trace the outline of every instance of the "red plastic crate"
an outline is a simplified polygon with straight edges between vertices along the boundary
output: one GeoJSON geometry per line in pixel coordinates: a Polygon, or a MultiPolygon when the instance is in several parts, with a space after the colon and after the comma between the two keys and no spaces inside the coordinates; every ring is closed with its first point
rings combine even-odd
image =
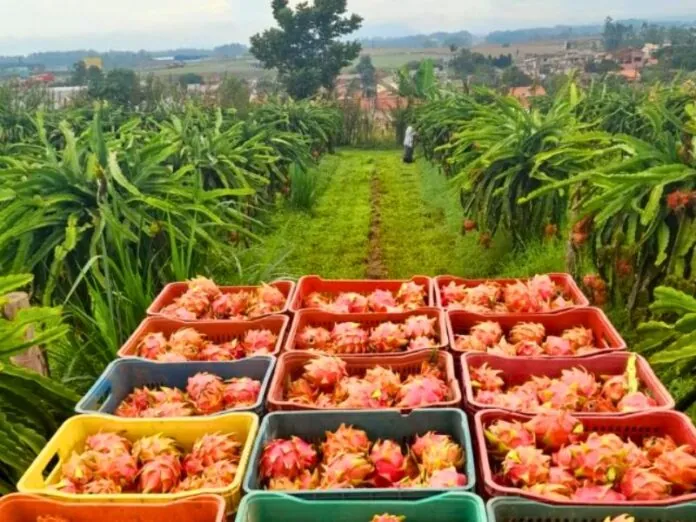
{"type": "MultiPolygon", "coordinates": [[[[367,369],[380,366],[390,369],[398,373],[403,377],[420,372],[422,363],[430,360],[436,354],[439,368],[444,371],[452,399],[448,401],[426,406],[430,408],[447,408],[458,407],[461,402],[461,390],[455,375],[454,359],[448,352],[440,351],[420,351],[387,357],[355,355],[351,356],[340,356],[347,364],[348,375],[362,374],[367,369]]],[[[282,354],[279,358],[273,378],[270,385],[267,400],[267,406],[270,411],[301,411],[308,410],[335,411],[337,408],[326,408],[310,405],[302,405],[285,400],[285,394],[286,384],[292,379],[296,379],[302,374],[304,365],[317,356],[308,352],[288,352],[282,354]]]]}
{"type": "Polygon", "coordinates": [[[247,331],[258,329],[268,329],[278,337],[274,351],[268,355],[276,355],[280,353],[289,323],[289,317],[282,315],[273,315],[262,318],[243,322],[233,321],[203,321],[191,322],[181,321],[159,317],[148,317],[142,322],[118,352],[118,356],[124,358],[138,358],[151,361],[138,356],[137,348],[142,338],[149,333],[162,332],[167,338],[173,333],[182,328],[192,328],[206,335],[208,339],[217,344],[229,342],[236,338],[242,338],[247,331]]]}
{"type": "Polygon", "coordinates": [[[35,522],[38,516],[47,515],[63,517],[71,522],[170,522],[174,521],[197,522],[225,522],[225,503],[222,497],[214,495],[203,495],[180,501],[159,504],[97,503],[74,503],[49,499],[40,496],[23,494],[11,494],[0,498],[0,521],[5,522],[35,522]]]}
{"type": "MultiPolygon", "coordinates": [[[[522,357],[512,358],[477,352],[471,352],[461,356],[461,367],[464,405],[467,412],[473,414],[492,407],[476,401],[469,368],[488,364],[493,370],[501,370],[507,387],[523,384],[534,376],[555,378],[560,376],[563,370],[580,367],[595,375],[619,375],[623,373],[632,354],[625,352],[615,353],[586,357],[581,360],[572,357],[560,358],[536,358],[522,357]]],[[[656,400],[657,406],[645,411],[663,411],[675,409],[675,401],[655,374],[647,361],[642,356],[636,356],[636,371],[638,379],[648,394],[656,400]]],[[[590,415],[605,417],[630,414],[617,412],[605,413],[573,412],[573,416],[582,417],[590,415]]],[[[530,411],[517,413],[535,414],[530,411]]]]}
{"type": "Polygon", "coordinates": [[[435,307],[434,291],[431,278],[424,276],[415,276],[408,280],[327,280],[315,275],[307,275],[298,280],[289,308],[292,313],[304,309],[304,300],[310,293],[317,292],[327,294],[337,294],[347,292],[353,292],[368,295],[376,290],[387,290],[396,293],[404,282],[412,281],[425,287],[426,293],[426,307],[435,307]]]}
{"type": "MultiPolygon", "coordinates": [[[[444,313],[436,308],[423,308],[415,311],[400,313],[339,314],[334,314],[312,309],[301,310],[295,316],[286,341],[284,350],[290,352],[305,352],[296,347],[296,339],[306,326],[321,327],[331,330],[336,323],[347,322],[359,323],[365,329],[372,328],[384,322],[401,323],[411,316],[425,315],[436,320],[436,330],[439,337],[439,344],[435,349],[446,349],[449,343],[446,322],[444,313]]],[[[392,353],[374,354],[360,354],[367,356],[388,356],[403,355],[406,351],[392,353]]]]}
{"type": "MultiPolygon", "coordinates": [[[[506,336],[512,327],[521,322],[531,322],[543,324],[546,329],[548,335],[559,335],[565,330],[579,325],[592,330],[595,338],[595,346],[600,350],[587,355],[573,357],[577,359],[609,352],[626,350],[627,346],[624,340],[603,311],[597,308],[588,307],[572,309],[552,314],[516,314],[490,315],[476,314],[459,310],[446,312],[450,346],[452,350],[459,353],[464,353],[455,349],[455,335],[466,335],[471,327],[481,322],[488,321],[499,322],[506,336]]],[[[539,358],[554,358],[551,356],[540,356],[539,358]]]]}
{"type": "MultiPolygon", "coordinates": [[[[165,307],[174,302],[174,300],[184,294],[188,288],[188,282],[174,282],[166,285],[155,299],[147,310],[147,316],[161,316],[161,310],[165,307]]],[[[267,284],[278,289],[286,298],[285,306],[274,314],[280,314],[287,313],[291,297],[294,292],[295,284],[293,281],[285,280],[279,280],[267,284]]],[[[220,286],[222,293],[233,293],[243,291],[253,291],[260,286],[220,286]]],[[[200,322],[197,320],[190,322],[200,322]]]]}
{"type": "MultiPolygon", "coordinates": [[[[682,413],[671,411],[659,411],[661,412],[633,413],[628,415],[611,417],[601,416],[586,416],[581,418],[585,432],[613,433],[623,438],[629,438],[640,445],[643,439],[650,436],[671,436],[678,446],[686,444],[696,447],[696,429],[688,417],[682,413]]],[[[474,421],[475,450],[477,455],[477,467],[482,478],[484,494],[490,497],[509,496],[519,496],[553,504],[565,505],[574,503],[570,501],[552,500],[522,489],[498,484],[493,480],[493,471],[486,444],[484,427],[499,419],[526,422],[533,416],[512,413],[501,410],[485,410],[476,414],[474,421]]],[[[666,506],[696,500],[696,492],[663,500],[651,501],[629,501],[621,502],[613,501],[609,503],[597,502],[592,505],[666,506]]]]}
{"type": "MultiPolygon", "coordinates": [[[[484,283],[491,282],[497,283],[504,287],[522,281],[526,281],[532,278],[481,279],[466,279],[449,275],[442,275],[434,278],[434,291],[436,302],[436,306],[445,309],[442,303],[441,288],[448,285],[452,282],[458,285],[464,285],[469,288],[475,287],[484,283]]],[[[589,301],[583,293],[571,275],[563,273],[546,273],[554,283],[562,288],[566,298],[573,298],[574,306],[549,312],[555,314],[561,311],[581,307],[586,307],[590,305],[589,301]]],[[[490,315],[507,315],[505,314],[496,314],[492,311],[490,315]]]]}

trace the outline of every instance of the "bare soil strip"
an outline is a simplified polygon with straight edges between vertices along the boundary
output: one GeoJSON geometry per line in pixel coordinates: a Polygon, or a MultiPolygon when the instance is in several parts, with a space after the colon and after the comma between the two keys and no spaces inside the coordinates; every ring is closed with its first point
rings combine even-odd
{"type": "Polygon", "coordinates": [[[387,276],[387,271],[383,260],[381,244],[381,228],[382,224],[381,209],[381,204],[383,193],[382,183],[376,167],[372,173],[370,184],[370,193],[371,215],[368,239],[369,239],[368,259],[366,271],[366,277],[369,279],[385,279],[387,276]]]}

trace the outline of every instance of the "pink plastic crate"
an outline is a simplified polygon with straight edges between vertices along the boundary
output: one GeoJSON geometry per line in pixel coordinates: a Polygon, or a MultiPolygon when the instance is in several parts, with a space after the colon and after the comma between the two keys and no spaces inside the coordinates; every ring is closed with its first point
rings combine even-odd
{"type": "Polygon", "coordinates": [[[436,307],[433,287],[431,278],[424,276],[415,276],[409,280],[327,280],[315,275],[307,275],[298,280],[295,291],[290,304],[289,311],[294,312],[304,309],[304,299],[310,294],[316,292],[327,294],[336,294],[348,292],[354,292],[364,295],[368,295],[376,290],[387,290],[396,294],[403,283],[412,281],[424,287],[426,294],[426,307],[436,307]]]}
{"type": "MultiPolygon", "coordinates": [[[[302,310],[295,314],[285,346],[284,350],[290,352],[305,352],[296,348],[296,339],[306,326],[321,327],[331,330],[336,323],[347,322],[359,323],[365,329],[372,328],[384,322],[403,323],[409,316],[425,315],[432,319],[436,319],[435,327],[439,338],[439,344],[435,349],[446,349],[449,341],[444,313],[436,308],[425,308],[418,310],[404,313],[336,314],[310,309],[302,310]]],[[[376,354],[360,354],[367,356],[382,356],[403,355],[407,350],[401,352],[376,354]]]]}
{"type": "MultiPolygon", "coordinates": [[[[469,367],[477,368],[486,363],[494,370],[501,370],[507,387],[523,384],[534,376],[556,378],[561,375],[562,370],[580,367],[595,375],[619,375],[624,373],[628,361],[632,354],[625,352],[586,357],[581,360],[574,358],[528,358],[524,357],[512,358],[477,352],[471,352],[461,356],[461,366],[464,404],[467,412],[473,414],[491,407],[475,400],[469,367]]],[[[645,411],[662,411],[674,409],[675,403],[665,386],[661,383],[648,363],[642,356],[636,356],[636,364],[637,376],[641,384],[650,396],[656,400],[657,406],[645,411]]],[[[573,415],[579,417],[628,415],[628,413],[603,413],[573,412],[573,415]]],[[[519,413],[534,414],[534,412],[516,412],[519,413]]]]}

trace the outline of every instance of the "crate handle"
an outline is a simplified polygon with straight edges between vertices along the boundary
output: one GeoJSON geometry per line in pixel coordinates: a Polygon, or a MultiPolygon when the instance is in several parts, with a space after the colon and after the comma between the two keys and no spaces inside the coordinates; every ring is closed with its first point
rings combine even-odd
{"type": "Polygon", "coordinates": [[[58,448],[49,446],[46,446],[37,457],[32,465],[34,468],[38,478],[40,477],[44,486],[48,486],[47,478],[53,471],[61,466],[62,460],[58,453],[58,448]],[[55,465],[51,469],[47,469],[52,463],[56,459],[55,465]]]}
{"type": "Polygon", "coordinates": [[[98,411],[101,412],[104,407],[108,402],[112,394],[112,382],[104,375],[94,384],[84,402],[81,406],[86,410],[98,411]]]}

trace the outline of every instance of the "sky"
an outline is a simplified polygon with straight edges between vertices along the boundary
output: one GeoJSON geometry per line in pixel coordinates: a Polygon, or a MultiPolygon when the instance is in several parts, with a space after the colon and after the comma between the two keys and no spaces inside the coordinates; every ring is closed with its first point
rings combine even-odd
{"type": "MultiPolygon", "coordinates": [[[[36,51],[88,48],[99,50],[159,50],[180,47],[207,47],[234,42],[248,43],[249,36],[273,24],[268,0],[0,0],[0,55],[24,54],[36,51]]],[[[349,9],[365,17],[365,24],[359,36],[400,36],[416,33],[468,30],[478,35],[497,30],[565,24],[601,23],[608,14],[616,19],[636,18],[696,20],[696,0],[370,0],[348,0],[349,9]]]]}

